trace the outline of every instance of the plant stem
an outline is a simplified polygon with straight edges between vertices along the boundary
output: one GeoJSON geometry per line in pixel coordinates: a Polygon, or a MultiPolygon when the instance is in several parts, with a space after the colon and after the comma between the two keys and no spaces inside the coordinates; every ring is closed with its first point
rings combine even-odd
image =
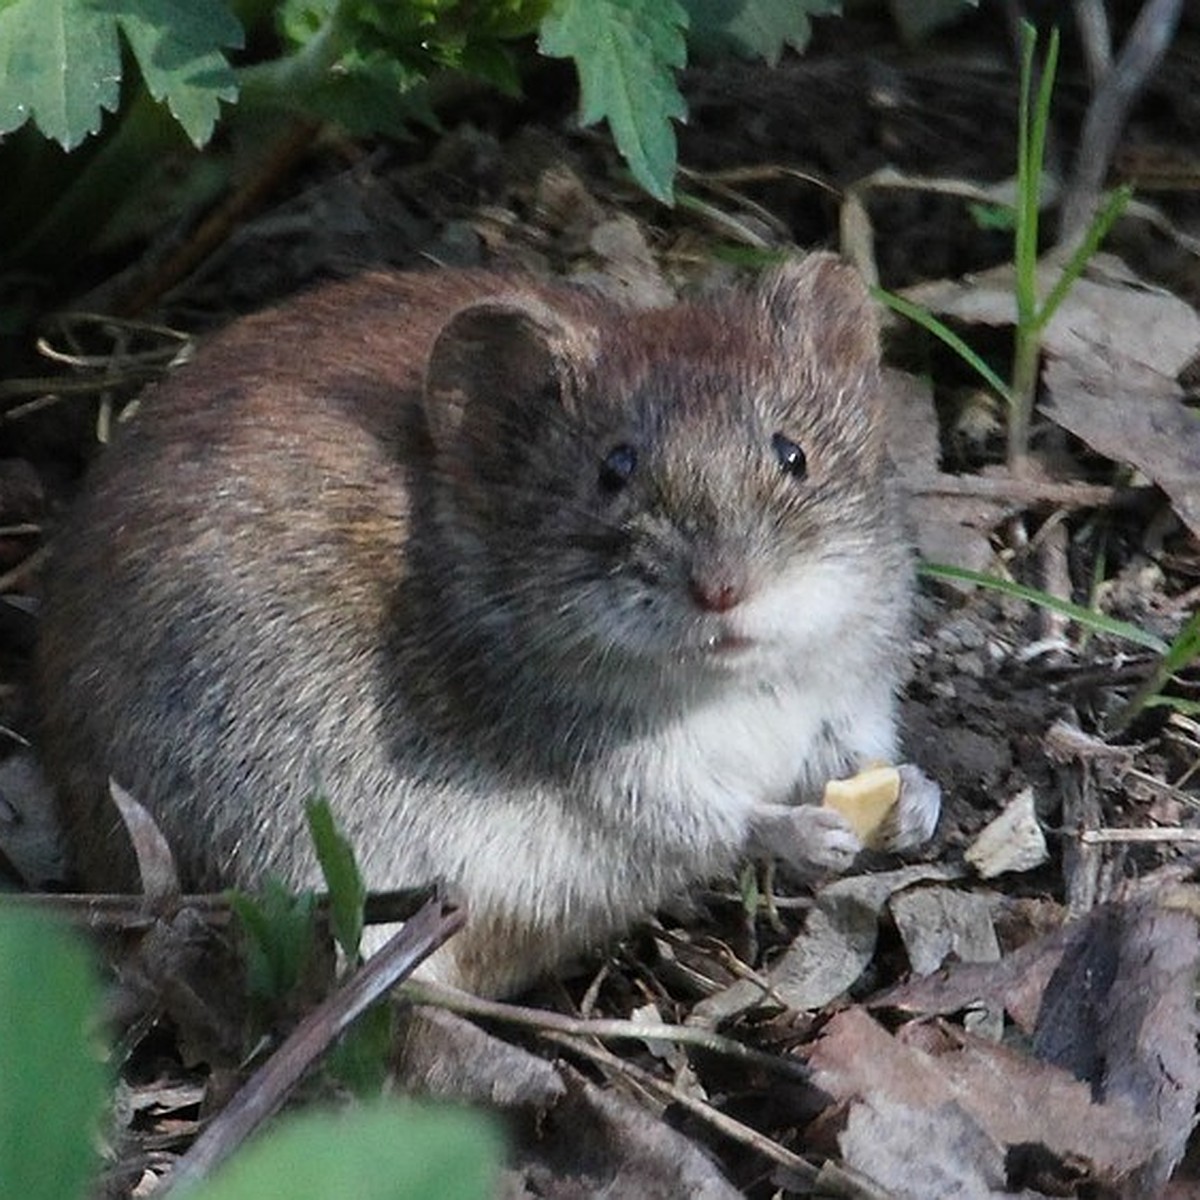
{"type": "Polygon", "coordinates": [[[1018,138],[1018,190],[1017,221],[1014,239],[1016,322],[1013,371],[1008,424],[1008,465],[1014,476],[1026,474],[1030,430],[1038,380],[1041,323],[1039,319],[1037,286],[1038,238],[1042,177],[1050,105],[1057,63],[1059,41],[1057,29],[1052,30],[1035,98],[1034,91],[1034,54],[1037,34],[1033,26],[1026,22],[1021,27],[1021,75],[1018,138]]]}
{"type": "Polygon", "coordinates": [[[1039,326],[1032,320],[1018,324],[1016,328],[1008,424],[1008,440],[1007,463],[1012,474],[1020,478],[1028,473],[1028,456],[1031,423],[1039,377],[1041,343],[1039,326]]]}

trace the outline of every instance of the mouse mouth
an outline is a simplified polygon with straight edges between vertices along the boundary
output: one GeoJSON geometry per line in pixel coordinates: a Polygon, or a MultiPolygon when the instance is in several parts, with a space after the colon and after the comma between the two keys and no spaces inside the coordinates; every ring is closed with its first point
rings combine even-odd
{"type": "Polygon", "coordinates": [[[739,633],[732,629],[721,629],[704,638],[701,644],[701,651],[704,657],[711,660],[726,661],[741,658],[756,648],[757,642],[752,638],[739,633]]]}
{"type": "Polygon", "coordinates": [[[752,639],[732,632],[726,631],[708,638],[704,644],[705,651],[711,654],[722,655],[736,654],[747,650],[753,647],[755,643],[752,639]]]}

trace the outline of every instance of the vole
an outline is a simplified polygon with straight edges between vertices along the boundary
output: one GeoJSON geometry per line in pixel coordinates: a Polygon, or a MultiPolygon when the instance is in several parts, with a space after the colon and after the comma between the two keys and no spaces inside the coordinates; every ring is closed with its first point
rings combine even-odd
{"type": "Polygon", "coordinates": [[[154,813],[190,886],[256,885],[270,872],[297,886],[320,883],[302,809],[316,786],[328,796],[373,888],[409,886],[441,876],[461,886],[469,924],[432,962],[433,975],[479,992],[507,993],[579,950],[611,936],[689,885],[729,871],[745,853],[766,851],[806,868],[844,869],[860,846],[841,816],[810,803],[826,779],[895,755],[895,694],[905,660],[912,570],[887,466],[876,320],[860,277],[830,255],[816,254],[720,298],[637,312],[580,289],[483,272],[369,273],[236,322],[147,397],[122,437],[97,461],[48,567],[38,657],[42,757],[59,795],[77,872],[96,888],[133,885],[130,855],[106,790],[111,775],[154,813]]]}

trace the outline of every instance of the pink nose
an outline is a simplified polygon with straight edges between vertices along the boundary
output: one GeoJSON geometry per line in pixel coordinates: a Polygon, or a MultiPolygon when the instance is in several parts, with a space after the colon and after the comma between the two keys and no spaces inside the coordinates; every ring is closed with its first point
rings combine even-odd
{"type": "Polygon", "coordinates": [[[726,612],[737,606],[743,598],[744,590],[741,585],[725,580],[699,580],[693,577],[689,582],[690,593],[695,603],[703,610],[713,612],[726,612]]]}

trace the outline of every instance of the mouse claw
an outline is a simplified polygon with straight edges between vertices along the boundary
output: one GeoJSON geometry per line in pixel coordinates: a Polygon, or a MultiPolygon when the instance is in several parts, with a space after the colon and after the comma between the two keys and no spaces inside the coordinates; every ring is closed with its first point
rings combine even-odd
{"type": "Polygon", "coordinates": [[[806,804],[795,806],[763,806],[755,816],[751,838],[751,851],[777,857],[804,874],[845,872],[864,846],[848,821],[835,810],[806,804]]]}

